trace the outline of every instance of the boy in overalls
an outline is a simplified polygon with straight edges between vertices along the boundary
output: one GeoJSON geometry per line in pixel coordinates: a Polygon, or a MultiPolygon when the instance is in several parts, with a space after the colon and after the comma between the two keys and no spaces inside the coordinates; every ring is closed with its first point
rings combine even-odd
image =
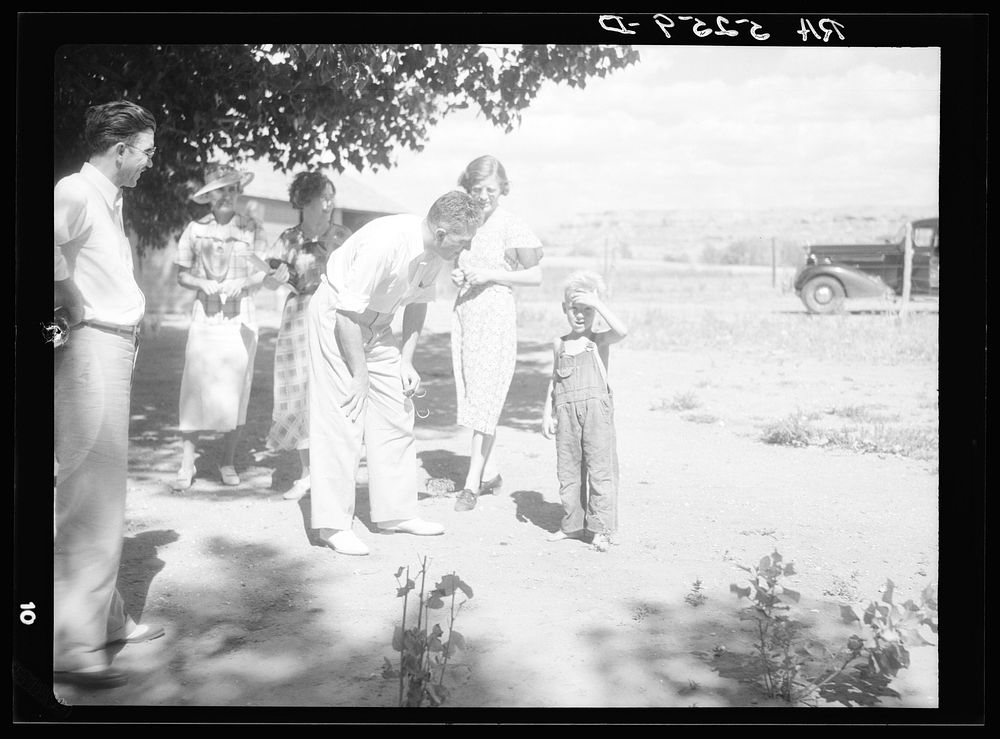
{"type": "Polygon", "coordinates": [[[546,438],[556,437],[558,474],[561,500],[565,513],[559,530],[549,537],[549,541],[592,537],[592,547],[599,551],[606,551],[617,524],[618,464],[613,416],[612,394],[606,377],[610,345],[622,340],[627,334],[627,327],[606,305],[600,297],[605,290],[602,278],[594,272],[580,271],[570,275],[565,282],[563,306],[571,331],[553,341],[553,370],[543,414],[542,431],[546,438]],[[596,334],[592,326],[598,314],[609,329],[596,334]]]}

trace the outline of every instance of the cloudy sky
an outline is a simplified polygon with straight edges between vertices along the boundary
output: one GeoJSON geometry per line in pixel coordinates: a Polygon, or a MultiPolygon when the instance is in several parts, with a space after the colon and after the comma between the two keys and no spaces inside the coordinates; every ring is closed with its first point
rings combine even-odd
{"type": "Polygon", "coordinates": [[[640,63],[589,82],[584,90],[549,83],[525,112],[521,127],[508,135],[467,110],[452,115],[434,128],[423,152],[400,153],[395,169],[374,173],[345,172],[416,212],[424,210],[436,196],[453,187],[466,163],[480,154],[493,153],[505,164],[513,189],[504,204],[541,229],[586,213],[614,209],[718,208],[748,210],[788,207],[937,206],[939,135],[940,54],[935,48],[830,48],[640,46],[640,63]]]}

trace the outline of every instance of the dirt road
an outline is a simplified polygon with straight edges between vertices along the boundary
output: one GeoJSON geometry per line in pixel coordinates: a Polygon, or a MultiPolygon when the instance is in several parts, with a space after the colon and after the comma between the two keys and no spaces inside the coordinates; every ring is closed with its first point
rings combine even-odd
{"type": "MultiPolygon", "coordinates": [[[[393,574],[427,556],[432,581],[455,571],[475,591],[455,623],[468,644],[449,668],[450,707],[718,707],[764,705],[754,688],[712,667],[713,648],[749,652],[749,636],[728,585],[743,578],[736,564],[753,564],[776,549],[797,567],[792,583],[804,595],[799,611],[817,634],[841,643],[850,632],[836,625],[838,603],[875,599],[887,577],[908,597],[937,578],[937,464],[898,456],[769,445],[760,441],[760,425],[801,409],[879,401],[903,413],[920,414],[919,395],[937,396],[936,368],[923,365],[881,367],[735,352],[635,351],[625,342],[612,356],[621,467],[620,534],[611,550],[601,554],[576,541],[545,542],[560,520],[553,446],[537,430],[550,359],[547,341],[522,330],[517,373],[497,438],[505,486],[468,513],[454,513],[452,495],[421,491],[421,515],[447,525],[445,536],[428,538],[371,533],[363,469],[355,531],[373,548],[370,557],[344,557],[310,541],[309,498],[293,503],[281,497],[299,471],[293,455],[273,455],[263,447],[270,416],[274,325],[262,327],[250,416],[238,464],[244,485],[226,489],[217,478],[218,442],[203,444],[195,486],[180,494],[167,488],[180,460],[176,408],[186,326],[182,320],[165,323],[143,343],[135,381],[127,533],[120,586],[131,611],[166,627],[165,638],[121,650],[114,663],[133,674],[126,687],[90,694],[60,687],[60,698],[68,704],[117,706],[392,707],[398,686],[380,675],[402,610],[393,574]],[[664,402],[684,391],[698,392],[698,413],[673,412],[664,402]],[[701,582],[702,606],[685,602],[696,580],[701,582]]],[[[468,457],[466,432],[456,426],[445,304],[435,304],[418,356],[431,416],[417,424],[422,479],[462,481],[468,457]]],[[[922,647],[894,686],[903,695],[884,706],[937,706],[936,650],[922,647]]],[[[317,721],[336,721],[347,714],[334,710],[317,715],[317,721]]]]}

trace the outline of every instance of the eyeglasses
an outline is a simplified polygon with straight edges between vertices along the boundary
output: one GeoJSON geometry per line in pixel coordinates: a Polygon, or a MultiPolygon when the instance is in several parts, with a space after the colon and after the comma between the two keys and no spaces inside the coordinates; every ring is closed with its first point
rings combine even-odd
{"type": "MultiPolygon", "coordinates": [[[[430,413],[430,408],[417,409],[414,403],[415,412],[416,416],[421,419],[425,419],[429,417],[430,413]]],[[[427,396],[427,392],[426,388],[421,387],[418,391],[413,394],[411,398],[421,399],[427,396]]]]}
{"type": "Polygon", "coordinates": [[[149,160],[152,160],[156,153],[156,148],[155,146],[148,149],[141,149],[125,142],[121,142],[126,146],[145,155],[149,160]]]}

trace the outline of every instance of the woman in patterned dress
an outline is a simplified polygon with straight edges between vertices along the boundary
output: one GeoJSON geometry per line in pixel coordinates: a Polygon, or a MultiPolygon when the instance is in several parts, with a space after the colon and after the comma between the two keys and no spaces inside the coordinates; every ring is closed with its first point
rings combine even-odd
{"type": "Polygon", "coordinates": [[[317,171],[305,171],[296,175],[289,189],[290,202],[300,213],[300,223],[280,234],[269,256],[287,266],[291,288],[285,303],[275,349],[272,425],[267,440],[268,447],[277,450],[297,450],[301,466],[301,475],[284,495],[285,499],[298,500],[308,493],[310,485],[308,397],[307,393],[308,347],[306,328],[306,308],[324,273],[329,255],[344,242],[351,232],[346,227],[332,222],[335,204],[335,187],[327,177],[317,171]]]}
{"type": "Polygon", "coordinates": [[[461,254],[451,278],[459,288],[452,319],[452,356],[457,395],[458,423],[472,430],[470,464],[465,483],[456,501],[455,511],[467,511],[475,507],[479,495],[494,491],[502,484],[494,452],[496,428],[515,369],[517,348],[515,307],[512,287],[541,284],[541,242],[524,221],[499,205],[500,198],[509,193],[510,185],[502,164],[493,156],[483,156],[471,161],[459,180],[459,185],[483,204],[483,223],[476,233],[470,250],[461,254]]]}
{"type": "Polygon", "coordinates": [[[253,175],[214,162],[206,167],[204,186],[190,198],[196,202],[211,205],[211,211],[204,217],[188,224],[178,240],[178,284],[196,292],[187,342],[180,394],[180,428],[182,435],[182,463],[172,487],[180,491],[191,486],[195,471],[195,447],[200,432],[224,432],[223,454],[219,469],[223,484],[240,485],[234,462],[235,452],[245,420],[251,385],[258,333],[252,295],[266,279],[267,272],[258,268],[253,258],[262,256],[268,247],[260,223],[234,210],[240,194],[253,175]]]}

